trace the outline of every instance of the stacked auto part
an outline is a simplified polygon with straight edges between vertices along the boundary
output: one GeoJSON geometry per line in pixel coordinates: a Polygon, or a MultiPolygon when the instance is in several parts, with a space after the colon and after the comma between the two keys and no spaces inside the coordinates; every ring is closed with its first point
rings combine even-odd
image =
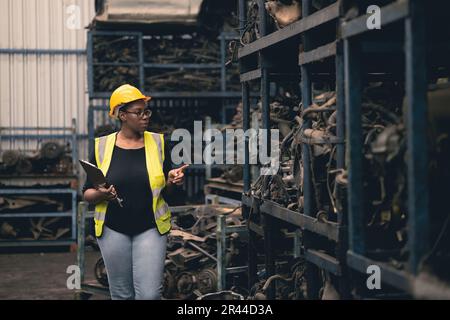
{"type": "Polygon", "coordinates": [[[15,150],[4,150],[2,153],[2,162],[0,168],[0,174],[6,175],[47,174],[60,174],[62,175],[71,173],[73,164],[71,153],[70,146],[66,146],[54,141],[48,141],[41,144],[40,148],[34,152],[26,152],[15,150]]]}

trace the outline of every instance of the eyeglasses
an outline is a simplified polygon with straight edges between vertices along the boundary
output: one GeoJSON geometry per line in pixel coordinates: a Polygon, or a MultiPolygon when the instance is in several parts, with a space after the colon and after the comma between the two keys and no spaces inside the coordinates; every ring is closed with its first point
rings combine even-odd
{"type": "Polygon", "coordinates": [[[150,117],[152,115],[152,111],[149,109],[144,109],[146,110],[142,110],[134,112],[130,111],[122,110],[120,110],[127,113],[131,113],[134,114],[138,117],[141,118],[145,115],[146,117],[150,117]]]}

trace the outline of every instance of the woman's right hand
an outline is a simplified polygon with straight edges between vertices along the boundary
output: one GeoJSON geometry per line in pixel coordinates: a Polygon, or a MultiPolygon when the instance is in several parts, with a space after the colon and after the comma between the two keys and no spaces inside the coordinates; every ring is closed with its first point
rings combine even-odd
{"type": "Polygon", "coordinates": [[[108,187],[110,188],[100,187],[98,187],[97,190],[101,194],[101,198],[104,200],[110,201],[116,199],[117,197],[117,193],[113,185],[112,185],[108,187]]]}
{"type": "Polygon", "coordinates": [[[92,204],[97,204],[104,201],[109,201],[113,200],[117,197],[117,193],[113,185],[111,185],[111,186],[107,188],[103,187],[92,188],[88,189],[84,192],[84,200],[92,204]]]}

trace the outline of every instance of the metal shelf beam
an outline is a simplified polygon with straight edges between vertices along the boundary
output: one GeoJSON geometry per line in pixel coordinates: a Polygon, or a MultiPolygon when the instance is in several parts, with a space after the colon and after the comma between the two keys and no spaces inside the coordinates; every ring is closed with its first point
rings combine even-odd
{"type": "Polygon", "coordinates": [[[47,246],[62,246],[71,245],[76,243],[76,239],[73,239],[69,240],[25,240],[9,241],[1,240],[0,243],[0,247],[26,247],[47,246]]]}
{"type": "Polygon", "coordinates": [[[243,58],[256,53],[261,50],[267,49],[280,44],[287,40],[296,39],[303,33],[318,27],[321,25],[339,18],[339,11],[340,1],[337,2],[300,20],[289,25],[282,29],[269,34],[239,49],[238,58],[243,58]]]}
{"type": "Polygon", "coordinates": [[[341,266],[339,262],[336,258],[329,255],[323,252],[317,250],[311,249],[307,249],[305,253],[305,256],[306,260],[314,264],[322,269],[326,270],[337,276],[341,276],[342,274],[341,266]]]}
{"type": "Polygon", "coordinates": [[[339,241],[339,234],[343,227],[340,227],[337,223],[320,221],[313,217],[294,211],[287,209],[272,201],[264,200],[260,208],[261,212],[265,213],[281,220],[292,224],[307,230],[326,237],[330,240],[339,241]]]}
{"type": "Polygon", "coordinates": [[[73,213],[69,212],[45,212],[43,213],[16,213],[0,214],[0,218],[18,218],[31,217],[29,218],[38,217],[71,217],[73,213]]]}
{"type": "Polygon", "coordinates": [[[336,55],[336,50],[337,46],[336,42],[333,42],[315,49],[310,51],[304,52],[299,54],[299,65],[304,65],[320,61],[324,59],[332,57],[336,55]]]}
{"type": "MultiPolygon", "coordinates": [[[[237,98],[241,97],[241,92],[227,91],[196,92],[179,91],[175,91],[169,92],[154,92],[150,95],[154,98],[160,98],[158,99],[165,98],[237,98]]],[[[111,94],[110,92],[97,92],[91,95],[90,94],[90,99],[109,99],[111,94]]]]}

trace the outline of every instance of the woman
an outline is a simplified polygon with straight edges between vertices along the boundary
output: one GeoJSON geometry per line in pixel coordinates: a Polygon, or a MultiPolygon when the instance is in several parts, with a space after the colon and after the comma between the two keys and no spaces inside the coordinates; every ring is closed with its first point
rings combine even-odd
{"type": "Polygon", "coordinates": [[[91,162],[97,165],[103,172],[110,186],[96,188],[87,181],[83,189],[84,200],[95,205],[95,232],[107,272],[112,299],[160,299],[161,293],[166,251],[167,234],[170,230],[170,211],[163,197],[165,191],[183,183],[185,166],[170,171],[170,161],[164,143],[163,135],[146,131],[152,111],[146,105],[151,98],[144,95],[135,87],[127,84],[115,89],[110,100],[110,116],[121,121],[120,131],[95,139],[95,148],[91,162]]]}

